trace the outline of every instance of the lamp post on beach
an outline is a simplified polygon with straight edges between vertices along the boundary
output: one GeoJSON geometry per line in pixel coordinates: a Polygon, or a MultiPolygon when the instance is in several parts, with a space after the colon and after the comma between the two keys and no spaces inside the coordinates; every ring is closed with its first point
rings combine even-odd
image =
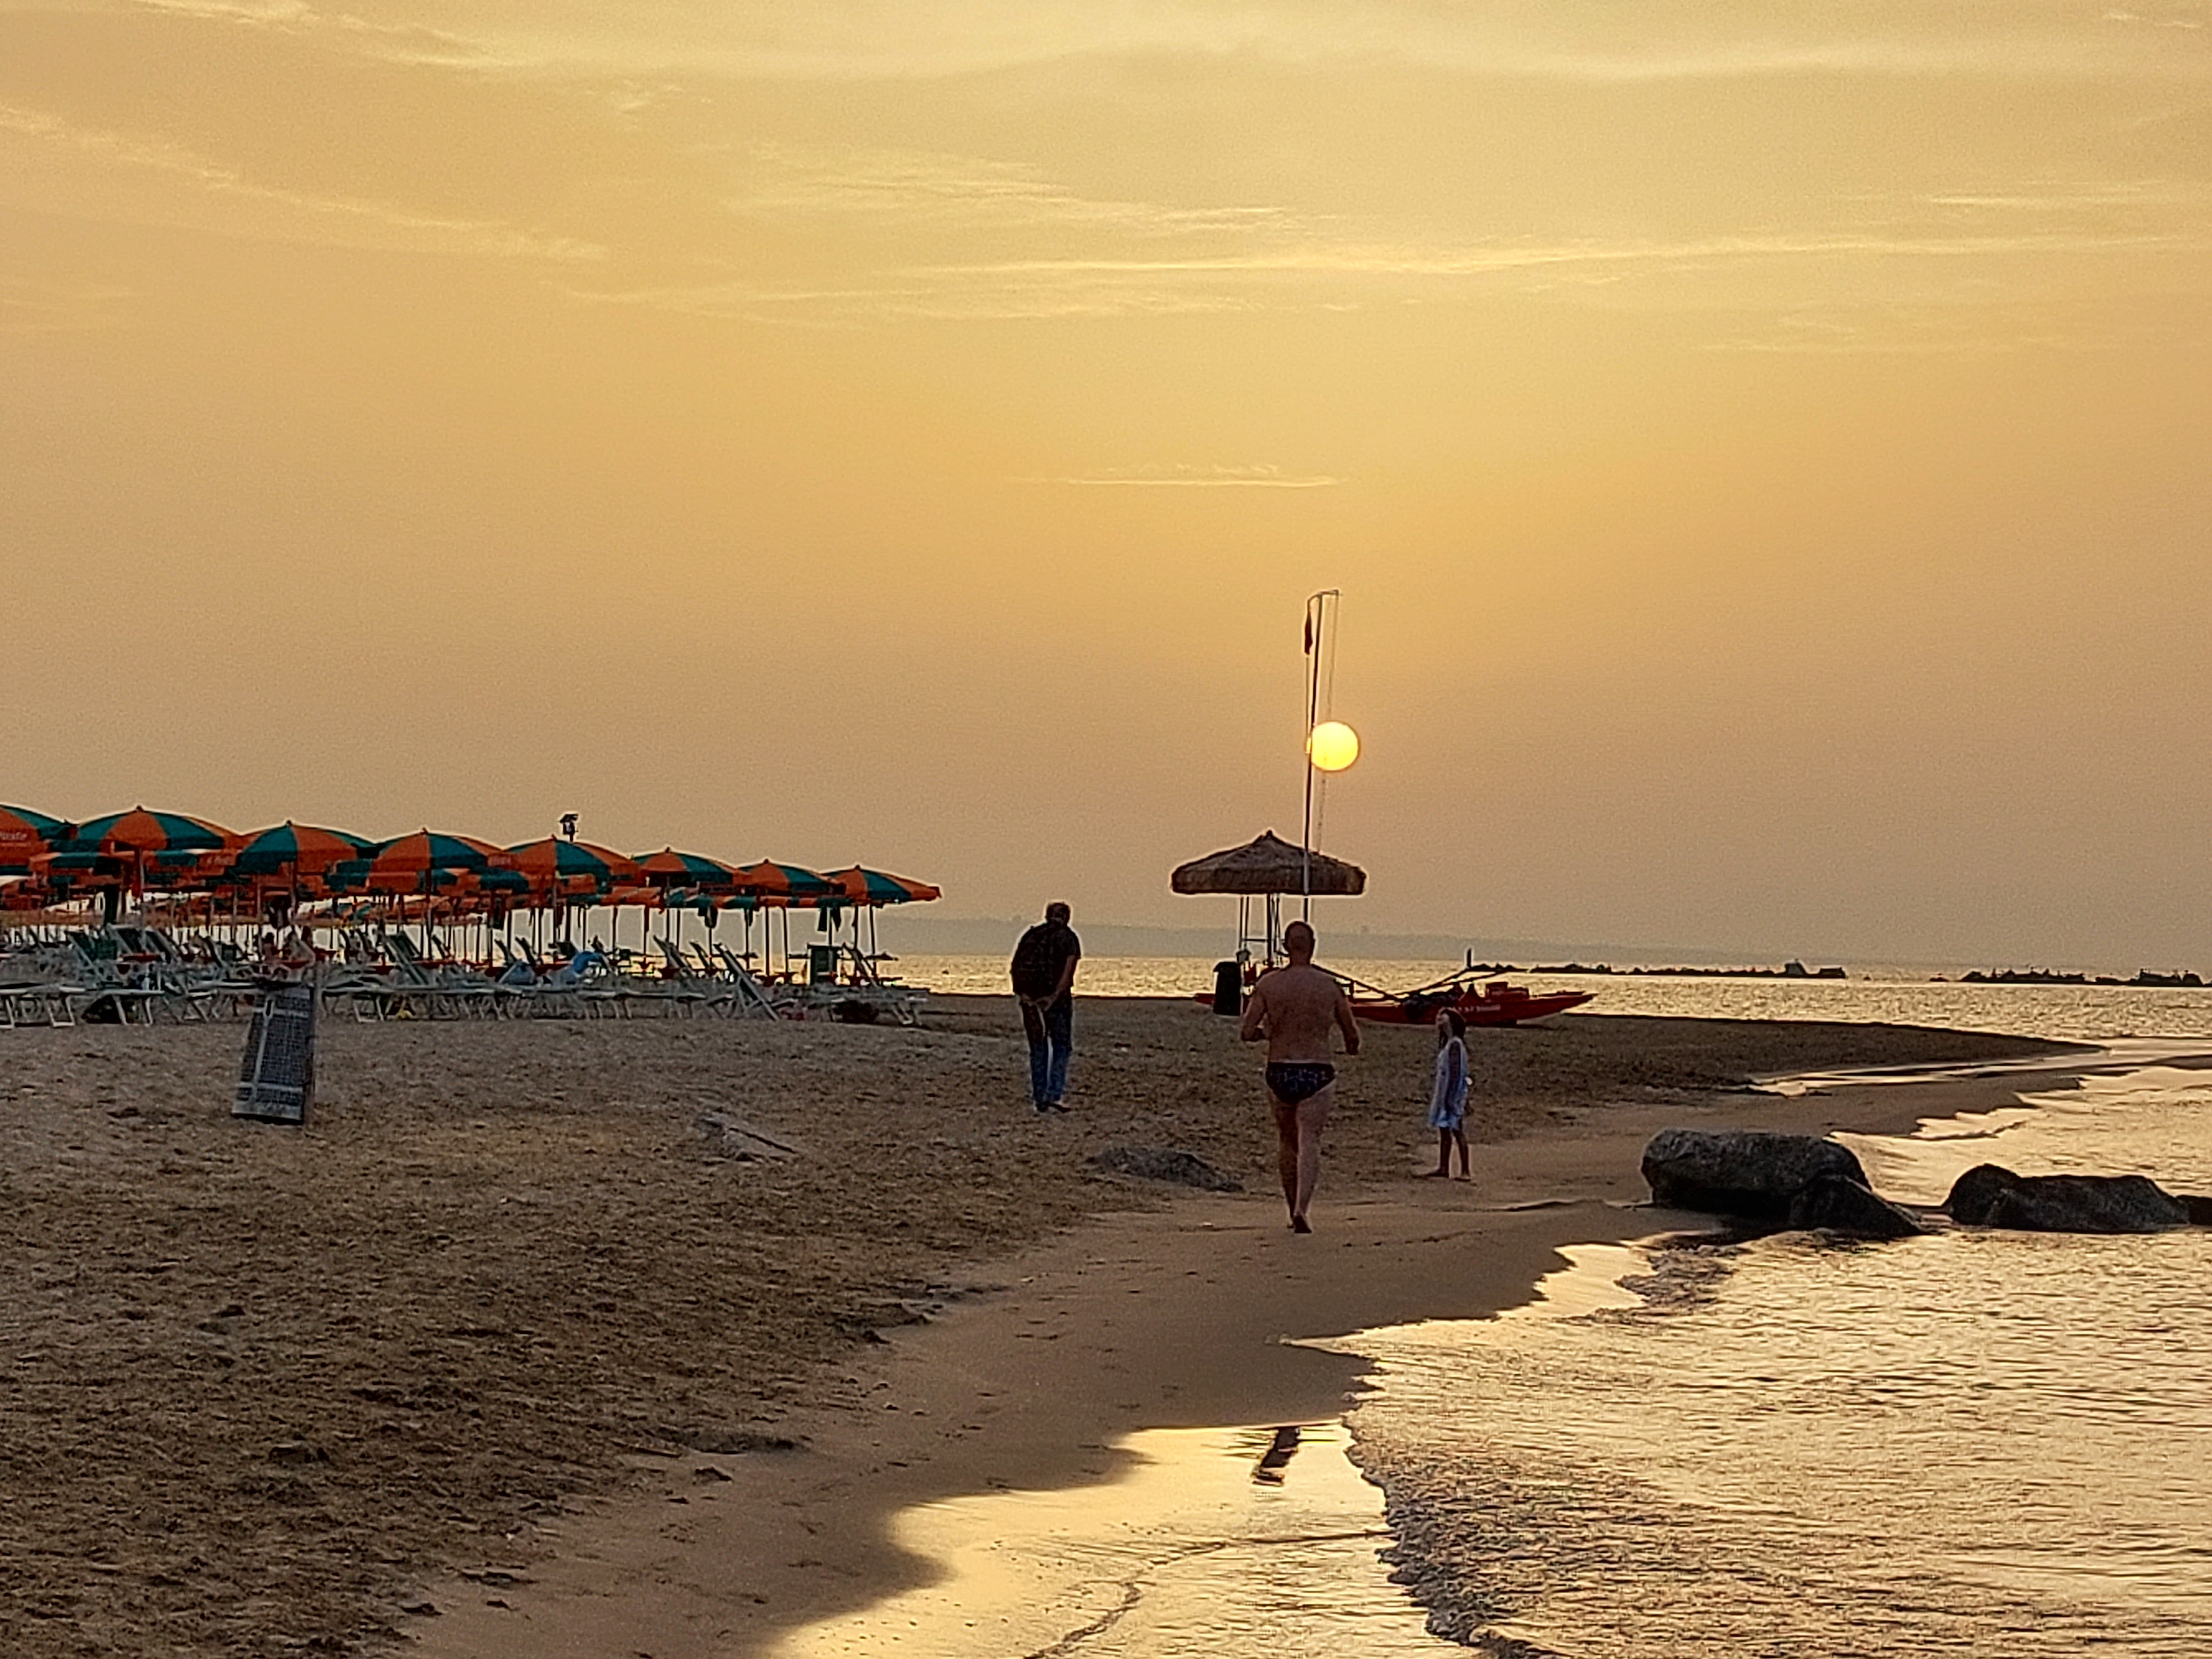
{"type": "Polygon", "coordinates": [[[1328,712],[1324,689],[1324,656],[1329,692],[1333,694],[1334,648],[1329,627],[1340,605],[1340,589],[1318,590],[1305,601],[1304,648],[1307,659],[1304,798],[1301,845],[1301,920],[1310,921],[1312,846],[1317,785],[1328,775],[1349,768],[1360,752],[1358,736],[1347,724],[1322,717],[1328,712]]]}

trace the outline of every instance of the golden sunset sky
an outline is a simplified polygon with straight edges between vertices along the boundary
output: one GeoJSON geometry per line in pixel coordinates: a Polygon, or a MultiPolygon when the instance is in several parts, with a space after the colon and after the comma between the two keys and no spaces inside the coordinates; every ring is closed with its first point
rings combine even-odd
{"type": "Polygon", "coordinates": [[[836,865],[858,859],[943,883],[951,914],[1007,916],[1065,896],[1084,920],[1213,925],[1221,908],[1167,893],[1173,863],[1298,819],[1304,595],[1345,591],[1335,705],[1367,752],[1328,793],[1323,842],[1371,872],[1338,926],[1858,958],[2212,964],[2212,4],[1331,0],[1329,3],[441,3],[0,4],[0,553],[8,668],[0,799],[76,817],[143,802],[252,828],[286,816],[386,836],[427,825],[519,841],[574,808],[590,840],[836,865]]]}

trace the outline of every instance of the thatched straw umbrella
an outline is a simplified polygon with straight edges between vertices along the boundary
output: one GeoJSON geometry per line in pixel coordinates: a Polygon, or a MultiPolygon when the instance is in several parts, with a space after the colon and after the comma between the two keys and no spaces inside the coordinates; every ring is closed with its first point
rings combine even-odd
{"type": "Polygon", "coordinates": [[[1268,831],[1245,845],[1218,852],[1178,866],[1170,876],[1172,890],[1182,894],[1274,895],[1306,892],[1328,896],[1355,896],[1364,892],[1366,873],[1356,865],[1316,852],[1309,854],[1268,831]],[[1307,878],[1307,861],[1310,859],[1310,884],[1307,878]]]}
{"type": "Polygon", "coordinates": [[[1238,959],[1247,960],[1252,945],[1260,945],[1268,963],[1275,961],[1281,932],[1280,895],[1305,893],[1330,896],[1356,896],[1364,891],[1366,873],[1356,865],[1316,852],[1309,853],[1267,831],[1249,844],[1221,851],[1178,866],[1171,874],[1171,890],[1181,894],[1231,894],[1239,896],[1238,959]],[[1266,898],[1263,933],[1255,933],[1249,901],[1257,896],[1266,898]]]}

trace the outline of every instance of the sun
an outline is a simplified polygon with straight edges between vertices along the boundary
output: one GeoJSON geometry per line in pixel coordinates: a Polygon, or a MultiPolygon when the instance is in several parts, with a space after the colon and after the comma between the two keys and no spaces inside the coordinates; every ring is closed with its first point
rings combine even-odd
{"type": "Polygon", "coordinates": [[[1328,774],[1340,771],[1351,766],[1359,755],[1359,739],[1351,726],[1341,722],[1332,720],[1318,723],[1310,733],[1307,750],[1313,766],[1328,774]]]}

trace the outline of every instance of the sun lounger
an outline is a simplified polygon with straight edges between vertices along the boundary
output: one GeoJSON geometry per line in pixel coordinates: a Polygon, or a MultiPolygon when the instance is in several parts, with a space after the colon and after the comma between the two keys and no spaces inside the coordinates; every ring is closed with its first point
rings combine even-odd
{"type": "Polygon", "coordinates": [[[785,1006],[771,996],[730,948],[718,944],[714,947],[737,994],[742,1012],[772,1018],[782,1018],[785,1006]]]}

